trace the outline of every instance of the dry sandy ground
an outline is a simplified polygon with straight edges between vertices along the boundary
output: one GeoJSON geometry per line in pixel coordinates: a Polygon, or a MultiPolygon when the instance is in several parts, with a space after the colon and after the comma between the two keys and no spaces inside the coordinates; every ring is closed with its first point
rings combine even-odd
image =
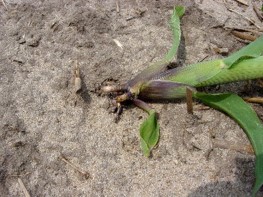
{"type": "MultiPolygon", "coordinates": [[[[40,0],[4,0],[5,4],[0,4],[0,166],[0,196],[24,196],[18,179],[21,179],[31,196],[178,196],[182,197],[213,196],[250,196],[254,178],[254,156],[241,149],[249,143],[244,133],[235,122],[220,112],[211,109],[205,110],[196,109],[193,116],[187,114],[185,102],[150,104],[160,113],[161,135],[158,147],[154,150],[151,158],[144,158],[139,147],[138,128],[146,114],[139,109],[128,106],[117,125],[113,120],[115,116],[107,111],[109,99],[98,95],[94,90],[105,80],[110,79],[118,83],[129,80],[149,64],[157,60],[164,55],[171,45],[171,33],[168,27],[168,22],[174,5],[185,5],[187,10],[182,20],[183,42],[180,55],[177,60],[181,65],[222,56],[214,52],[213,47],[223,47],[232,52],[245,45],[237,40],[226,27],[257,28],[239,15],[227,10],[223,0],[173,0],[137,0],[120,0],[118,13],[115,0],[40,0]],[[83,82],[83,92],[77,96],[74,92],[72,82],[73,61],[78,60],[83,82]],[[123,46],[123,50],[112,40],[117,39],[123,46]],[[82,173],[72,167],[71,163],[79,168],[82,173]]],[[[251,6],[244,6],[233,0],[226,0],[227,6],[256,21],[257,24],[263,26],[257,18],[251,6]]],[[[242,94],[255,95],[261,92],[252,85],[252,91],[247,90],[242,82],[219,87],[220,91],[234,91],[242,94]]]]}

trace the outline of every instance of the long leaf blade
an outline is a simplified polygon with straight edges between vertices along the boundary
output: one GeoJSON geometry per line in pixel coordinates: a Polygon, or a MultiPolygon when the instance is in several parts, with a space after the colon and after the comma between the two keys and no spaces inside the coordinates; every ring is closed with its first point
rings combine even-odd
{"type": "Polygon", "coordinates": [[[226,83],[234,81],[252,79],[263,77],[263,56],[261,56],[263,53],[263,34],[255,41],[244,47],[238,51],[226,58],[221,60],[221,59],[207,61],[189,65],[187,66],[171,69],[163,73],[159,76],[163,80],[169,80],[174,82],[183,83],[192,86],[198,87],[217,84],[226,83]]]}
{"type": "Polygon", "coordinates": [[[166,70],[167,64],[171,62],[176,54],[177,52],[178,47],[180,43],[181,35],[180,21],[180,17],[182,17],[186,9],[182,6],[177,6],[176,8],[175,6],[170,22],[170,27],[172,31],[173,37],[173,41],[171,49],[167,53],[164,58],[152,64],[151,64],[139,74],[131,80],[128,82],[128,86],[132,87],[143,82],[150,80],[154,76],[159,73],[166,70]]]}
{"type": "Polygon", "coordinates": [[[234,94],[216,94],[194,93],[194,97],[200,100],[206,104],[214,108],[224,112],[234,119],[244,130],[249,139],[253,146],[256,157],[256,164],[255,168],[256,181],[253,188],[253,195],[254,197],[263,184],[263,125],[261,121],[258,117],[254,110],[245,102],[238,96],[234,94]]]}
{"type": "MultiPolygon", "coordinates": [[[[190,65],[169,70],[162,75],[162,80],[166,80],[186,84],[190,86],[199,87],[218,84],[227,83],[235,81],[246,80],[250,79],[263,78],[263,55],[255,58],[241,59],[237,62],[229,69],[223,60],[213,60],[190,65]]],[[[263,39],[262,41],[262,47],[263,45],[263,39]]]]}
{"type": "Polygon", "coordinates": [[[230,68],[230,67],[241,59],[246,59],[250,58],[257,57],[263,54],[263,35],[262,35],[254,41],[248,45],[244,47],[240,50],[236,52],[224,59],[224,63],[230,68]]]}

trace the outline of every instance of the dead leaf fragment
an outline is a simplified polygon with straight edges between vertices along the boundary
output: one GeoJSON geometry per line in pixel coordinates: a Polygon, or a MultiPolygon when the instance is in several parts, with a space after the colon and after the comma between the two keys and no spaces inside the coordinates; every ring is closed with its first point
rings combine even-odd
{"type": "Polygon", "coordinates": [[[231,33],[235,36],[243,40],[253,41],[256,40],[257,37],[248,33],[236,31],[237,30],[233,30],[231,33]]]}
{"type": "Polygon", "coordinates": [[[122,49],[123,49],[123,45],[121,44],[119,40],[115,39],[113,39],[113,40],[117,46],[121,48],[122,49]]]}

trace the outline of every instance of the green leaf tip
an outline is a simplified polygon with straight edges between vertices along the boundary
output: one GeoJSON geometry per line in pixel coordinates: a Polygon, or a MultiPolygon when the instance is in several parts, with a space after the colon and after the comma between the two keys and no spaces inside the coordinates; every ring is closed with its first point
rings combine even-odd
{"type": "Polygon", "coordinates": [[[249,139],[253,147],[256,156],[256,160],[255,171],[256,181],[253,188],[252,196],[256,196],[257,191],[262,187],[263,183],[263,129],[263,125],[261,121],[258,117],[256,113],[250,105],[246,103],[243,99],[238,96],[234,94],[216,94],[194,93],[194,97],[200,100],[204,103],[214,108],[224,112],[231,117],[242,127],[249,139]]]}
{"type": "Polygon", "coordinates": [[[246,59],[255,58],[261,56],[263,53],[263,35],[259,36],[254,42],[252,42],[248,45],[244,47],[238,51],[232,54],[226,58],[224,59],[224,63],[226,64],[228,68],[230,68],[235,64],[242,60],[246,59]]]}
{"type": "Polygon", "coordinates": [[[175,6],[174,11],[175,13],[176,11],[176,13],[180,18],[184,15],[185,11],[185,7],[183,6],[175,6]]]}
{"type": "Polygon", "coordinates": [[[169,63],[173,60],[174,57],[177,53],[178,48],[180,43],[181,37],[180,19],[183,15],[185,11],[185,8],[182,6],[176,6],[174,9],[170,22],[170,27],[172,31],[173,37],[173,41],[171,49],[168,52],[165,56],[163,60],[164,62],[169,63]]]}
{"type": "Polygon", "coordinates": [[[158,142],[159,138],[159,133],[160,127],[157,121],[157,114],[155,111],[151,110],[147,119],[141,124],[140,129],[140,138],[141,148],[143,152],[144,156],[149,157],[150,155],[151,150],[155,147],[158,142]]]}
{"type": "Polygon", "coordinates": [[[183,6],[176,6],[173,11],[173,13],[170,20],[170,27],[172,31],[172,37],[173,39],[172,46],[165,56],[160,60],[156,62],[151,64],[139,74],[134,78],[128,82],[130,86],[134,86],[141,83],[149,80],[157,74],[162,72],[166,70],[168,64],[173,61],[174,58],[177,53],[177,50],[179,46],[181,37],[180,18],[181,17],[183,16],[185,9],[183,6]]]}

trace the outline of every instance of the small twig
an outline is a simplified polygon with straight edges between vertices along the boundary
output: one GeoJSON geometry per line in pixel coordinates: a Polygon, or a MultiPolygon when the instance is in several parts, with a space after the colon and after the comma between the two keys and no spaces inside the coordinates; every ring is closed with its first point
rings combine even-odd
{"type": "Polygon", "coordinates": [[[25,197],[30,197],[30,195],[25,186],[20,178],[18,178],[18,182],[23,192],[25,197]]]}
{"type": "Polygon", "coordinates": [[[210,56],[208,55],[204,56],[201,60],[198,60],[198,62],[202,62],[210,56]]]}
{"type": "Polygon", "coordinates": [[[131,16],[126,19],[126,21],[132,20],[136,18],[142,17],[146,11],[146,10],[137,9],[139,10],[135,11],[135,15],[131,16]]]}
{"type": "Polygon", "coordinates": [[[193,98],[193,93],[191,89],[190,88],[186,88],[186,97],[187,111],[189,114],[193,114],[193,99],[192,96],[193,98]]]}
{"type": "Polygon", "coordinates": [[[123,111],[123,106],[119,103],[117,103],[117,106],[116,115],[114,119],[114,122],[117,123],[118,123],[118,122],[120,119],[120,117],[123,111]]]}
{"type": "Polygon", "coordinates": [[[244,40],[237,37],[236,38],[238,41],[247,45],[251,42],[250,41],[244,40]]]}
{"type": "Polygon", "coordinates": [[[245,40],[252,41],[256,40],[257,37],[249,34],[237,31],[235,31],[235,30],[231,32],[233,35],[241,39],[245,40]]]}
{"type": "Polygon", "coordinates": [[[244,0],[234,0],[241,4],[248,6],[248,3],[244,0]]]}
{"type": "Polygon", "coordinates": [[[263,104],[263,97],[252,97],[250,98],[242,98],[246,101],[252,103],[258,103],[263,104]]]}
{"type": "Polygon", "coordinates": [[[217,53],[223,55],[227,55],[229,53],[229,49],[228,48],[224,48],[214,47],[213,50],[217,53]]]}
{"type": "Polygon", "coordinates": [[[113,39],[113,40],[117,46],[121,48],[122,49],[123,49],[123,45],[121,44],[119,40],[115,39],[113,39]]]}
{"type": "Polygon", "coordinates": [[[241,16],[245,19],[251,23],[256,27],[259,29],[261,29],[261,27],[256,24],[253,20],[243,15],[239,12],[236,11],[232,9],[227,7],[228,10],[236,14],[241,16]]]}
{"type": "Polygon", "coordinates": [[[207,110],[212,109],[208,106],[207,106],[200,104],[198,104],[194,106],[195,110],[207,110]]]}
{"type": "Polygon", "coordinates": [[[261,34],[259,29],[259,31],[257,30],[247,28],[237,27],[228,27],[226,26],[223,28],[233,30],[241,32],[249,32],[255,34],[256,36],[260,36],[261,34]]]}
{"type": "Polygon", "coordinates": [[[119,1],[119,0],[114,1],[116,2],[116,12],[119,13],[120,12],[119,1]]]}
{"type": "Polygon", "coordinates": [[[252,2],[253,8],[253,9],[255,12],[260,21],[263,21],[263,15],[259,10],[257,6],[254,2],[252,2]]]}
{"type": "Polygon", "coordinates": [[[4,7],[8,10],[8,8],[5,2],[5,0],[2,0],[2,3],[4,7]]]}
{"type": "Polygon", "coordinates": [[[76,94],[77,92],[77,94],[81,92],[82,88],[82,82],[80,76],[80,70],[78,64],[78,63],[76,60],[74,67],[74,90],[76,94]]]}
{"type": "Polygon", "coordinates": [[[13,177],[23,177],[31,173],[32,172],[26,172],[28,173],[20,174],[19,175],[17,174],[12,175],[12,174],[8,176],[13,177]]]}
{"type": "Polygon", "coordinates": [[[60,159],[70,166],[71,167],[77,171],[81,174],[87,179],[90,177],[89,173],[81,169],[67,159],[65,156],[61,155],[60,158],[60,159]]]}
{"type": "Polygon", "coordinates": [[[245,144],[234,144],[230,142],[218,140],[213,140],[213,148],[217,148],[228,149],[236,151],[243,153],[254,154],[254,152],[253,147],[249,144],[243,145],[245,144]]]}

